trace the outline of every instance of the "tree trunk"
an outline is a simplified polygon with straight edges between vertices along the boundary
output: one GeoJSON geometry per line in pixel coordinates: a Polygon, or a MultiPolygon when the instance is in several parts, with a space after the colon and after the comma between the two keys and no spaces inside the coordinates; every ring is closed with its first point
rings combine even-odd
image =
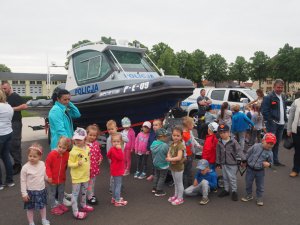
{"type": "Polygon", "coordinates": [[[261,80],[259,78],[259,89],[261,89],[261,80]]]}
{"type": "Polygon", "coordinates": [[[217,82],[215,80],[214,84],[215,82],[215,89],[216,87],[217,82]]]}

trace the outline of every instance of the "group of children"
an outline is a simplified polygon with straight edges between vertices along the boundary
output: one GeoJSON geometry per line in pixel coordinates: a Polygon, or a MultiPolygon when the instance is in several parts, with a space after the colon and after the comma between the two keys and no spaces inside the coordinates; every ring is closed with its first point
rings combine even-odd
{"type": "MultiPolygon", "coordinates": [[[[124,206],[129,203],[121,197],[122,183],[122,177],[130,174],[131,164],[131,154],[135,151],[136,161],[136,170],[134,174],[134,178],[142,179],[146,178],[148,155],[152,156],[152,172],[154,176],[152,187],[152,193],[156,196],[163,196],[167,194],[163,189],[168,172],[171,171],[174,182],[174,195],[167,199],[173,205],[179,205],[184,203],[183,195],[192,196],[201,193],[202,197],[200,204],[204,205],[209,202],[208,193],[217,190],[217,179],[216,168],[222,169],[224,184],[224,189],[220,192],[219,197],[224,197],[228,195],[231,188],[232,200],[238,201],[236,175],[239,164],[247,167],[246,178],[246,195],[240,200],[245,201],[253,200],[252,191],[252,184],[255,179],[257,188],[256,195],[258,205],[263,205],[262,195],[264,188],[264,168],[272,166],[272,148],[276,141],[276,137],[270,133],[265,134],[262,142],[254,145],[244,154],[241,147],[235,139],[231,138],[229,126],[225,124],[219,125],[212,121],[208,126],[208,133],[203,146],[200,146],[193,136],[193,119],[184,116],[182,126],[173,127],[171,135],[164,129],[160,120],[154,120],[152,125],[148,120],[143,123],[141,131],[136,137],[129,118],[124,117],[121,122],[123,129],[121,133],[118,132],[117,124],[113,119],[106,123],[109,136],[106,143],[107,155],[110,165],[110,190],[112,194],[111,203],[115,206],[124,206]],[[196,146],[203,147],[202,159],[197,164],[197,171],[193,181],[192,172],[194,155],[196,146]]],[[[72,211],[75,218],[82,219],[95,209],[91,206],[97,204],[97,199],[94,193],[96,177],[100,172],[99,167],[103,159],[98,141],[99,129],[96,125],[89,125],[87,129],[77,128],[74,133],[72,140],[61,136],[56,150],[51,151],[48,155],[45,164],[41,161],[42,147],[36,143],[28,148],[28,161],[23,167],[21,173],[21,190],[29,224],[33,225],[33,210],[40,210],[43,225],[50,224],[46,217],[47,194],[45,182],[48,181],[49,199],[52,214],[61,215],[69,210],[63,203],[67,167],[69,167],[72,181],[72,211]],[[78,207],[78,197],[80,197],[80,203],[78,207]]]]}

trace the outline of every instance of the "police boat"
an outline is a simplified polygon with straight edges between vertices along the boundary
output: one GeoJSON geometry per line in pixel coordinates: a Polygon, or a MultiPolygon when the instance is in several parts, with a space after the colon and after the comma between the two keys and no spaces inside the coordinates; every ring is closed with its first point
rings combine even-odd
{"type": "MultiPolygon", "coordinates": [[[[70,59],[68,72],[66,83],[60,85],[55,89],[64,88],[71,92],[71,100],[79,109],[82,116],[74,121],[75,125],[84,127],[90,124],[96,123],[105,128],[105,122],[113,118],[119,125],[122,118],[126,116],[130,118],[133,126],[140,126],[145,120],[152,120],[156,118],[161,118],[180,101],[188,97],[193,93],[194,87],[191,81],[174,75],[170,76],[163,74],[146,54],[146,49],[142,48],[129,46],[109,45],[102,43],[88,43],[71,50],[67,57],[70,59]]],[[[52,100],[45,100],[41,99],[28,102],[30,109],[34,111],[42,117],[47,118],[49,110],[52,106],[52,100]]]]}

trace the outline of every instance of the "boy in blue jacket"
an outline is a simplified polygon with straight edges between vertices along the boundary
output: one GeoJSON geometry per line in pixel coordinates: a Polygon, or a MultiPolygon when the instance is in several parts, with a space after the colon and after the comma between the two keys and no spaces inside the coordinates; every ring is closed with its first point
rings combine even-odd
{"type": "Polygon", "coordinates": [[[195,176],[194,184],[184,190],[184,194],[187,196],[195,196],[199,194],[202,194],[202,198],[200,202],[199,201],[200,205],[206,205],[209,201],[208,194],[210,190],[213,190],[217,188],[217,176],[216,172],[210,169],[208,161],[204,159],[201,159],[198,163],[196,168],[199,169],[195,176]]]}

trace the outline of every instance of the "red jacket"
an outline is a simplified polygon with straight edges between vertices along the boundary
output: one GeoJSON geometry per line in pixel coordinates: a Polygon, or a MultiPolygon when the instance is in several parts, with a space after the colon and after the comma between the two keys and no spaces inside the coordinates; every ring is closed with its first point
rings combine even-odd
{"type": "Polygon", "coordinates": [[[61,155],[55,150],[52,150],[48,155],[46,161],[46,174],[48,178],[52,178],[52,183],[55,184],[60,184],[65,182],[66,178],[66,171],[68,163],[69,156],[69,152],[67,151],[61,155]]]}
{"type": "Polygon", "coordinates": [[[110,168],[111,176],[123,176],[124,172],[124,155],[122,149],[118,149],[115,147],[111,147],[107,154],[107,157],[112,160],[111,161],[110,168]]]}
{"type": "Polygon", "coordinates": [[[216,160],[216,147],[218,143],[218,140],[215,134],[211,134],[210,136],[209,133],[206,137],[203,147],[202,155],[202,159],[206,159],[210,164],[215,164],[216,160]]]}

